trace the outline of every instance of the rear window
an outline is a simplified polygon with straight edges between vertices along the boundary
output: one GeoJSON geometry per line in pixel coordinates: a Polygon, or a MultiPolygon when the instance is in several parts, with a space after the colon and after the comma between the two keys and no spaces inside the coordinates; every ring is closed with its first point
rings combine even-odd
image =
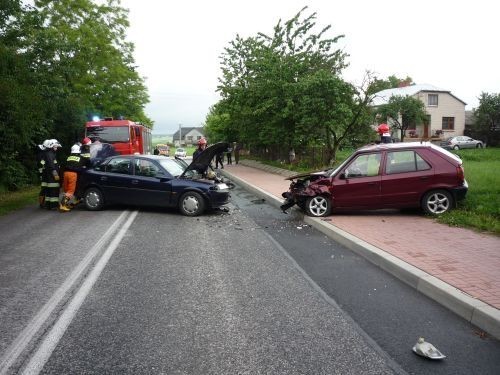
{"type": "Polygon", "coordinates": [[[419,154],[412,150],[406,151],[388,152],[386,162],[386,174],[391,174],[420,171],[431,169],[431,167],[419,154]]]}

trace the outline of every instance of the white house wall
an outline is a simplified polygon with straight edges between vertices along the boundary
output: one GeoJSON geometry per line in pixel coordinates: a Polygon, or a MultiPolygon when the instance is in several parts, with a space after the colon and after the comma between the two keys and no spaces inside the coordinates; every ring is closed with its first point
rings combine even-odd
{"type": "MultiPolygon", "coordinates": [[[[443,136],[444,138],[457,135],[463,135],[465,127],[465,104],[448,93],[442,92],[421,92],[414,96],[425,103],[426,112],[431,116],[431,121],[429,129],[429,136],[434,135],[436,130],[442,130],[442,117],[454,117],[454,130],[443,130],[443,136]],[[428,94],[438,94],[438,106],[428,106],[428,94]]],[[[423,125],[417,127],[418,134],[423,134],[423,125]]]]}

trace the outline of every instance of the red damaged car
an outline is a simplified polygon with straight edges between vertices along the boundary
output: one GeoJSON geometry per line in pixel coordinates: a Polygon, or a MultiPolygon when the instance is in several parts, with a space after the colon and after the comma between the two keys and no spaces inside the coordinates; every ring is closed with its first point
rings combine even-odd
{"type": "Polygon", "coordinates": [[[392,208],[406,208],[421,207],[427,214],[438,215],[446,212],[455,206],[457,201],[465,198],[468,188],[461,159],[450,152],[428,142],[404,142],[398,143],[367,145],[357,150],[337,168],[323,171],[297,175],[286,179],[292,180],[289,191],[283,193],[286,202],[280,208],[284,211],[296,204],[311,216],[320,217],[327,216],[335,211],[359,209],[364,210],[392,208]]]}

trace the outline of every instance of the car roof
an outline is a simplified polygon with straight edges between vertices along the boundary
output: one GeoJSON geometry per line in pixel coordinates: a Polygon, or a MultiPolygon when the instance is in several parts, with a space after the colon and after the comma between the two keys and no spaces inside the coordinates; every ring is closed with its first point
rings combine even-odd
{"type": "Polygon", "coordinates": [[[427,141],[421,142],[408,142],[388,143],[372,144],[364,146],[358,149],[357,152],[364,152],[385,151],[383,150],[392,151],[412,149],[419,149],[426,148],[435,150],[435,151],[445,155],[450,158],[461,164],[462,160],[456,155],[446,150],[439,146],[427,141]]]}
{"type": "Polygon", "coordinates": [[[383,143],[366,145],[358,149],[358,151],[369,151],[390,150],[395,150],[413,148],[411,149],[418,148],[429,148],[438,147],[429,142],[400,142],[396,143],[383,143]]]}

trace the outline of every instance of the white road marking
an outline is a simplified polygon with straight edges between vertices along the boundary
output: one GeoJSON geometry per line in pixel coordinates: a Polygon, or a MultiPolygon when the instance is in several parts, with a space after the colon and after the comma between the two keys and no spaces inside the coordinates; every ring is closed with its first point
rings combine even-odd
{"type": "MultiPolygon", "coordinates": [[[[64,298],[91,263],[104,246],[112,237],[129,215],[131,211],[124,211],[115,221],[91,249],[80,263],[75,267],[71,273],[42,308],[38,312],[8,348],[0,359],[0,375],[4,375],[8,373],[9,368],[14,364],[22,353],[27,347],[37,333],[64,298]]],[[[135,217],[138,212],[134,212],[131,216],[135,217]]]]}
{"type": "Polygon", "coordinates": [[[23,370],[22,374],[29,375],[39,374],[71,322],[103,270],[137,215],[139,211],[134,211],[130,216],[122,228],[121,228],[95,266],[86,278],[78,291],[64,310],[48,334],[44,338],[42,343],[30,360],[28,364],[23,370]]]}

